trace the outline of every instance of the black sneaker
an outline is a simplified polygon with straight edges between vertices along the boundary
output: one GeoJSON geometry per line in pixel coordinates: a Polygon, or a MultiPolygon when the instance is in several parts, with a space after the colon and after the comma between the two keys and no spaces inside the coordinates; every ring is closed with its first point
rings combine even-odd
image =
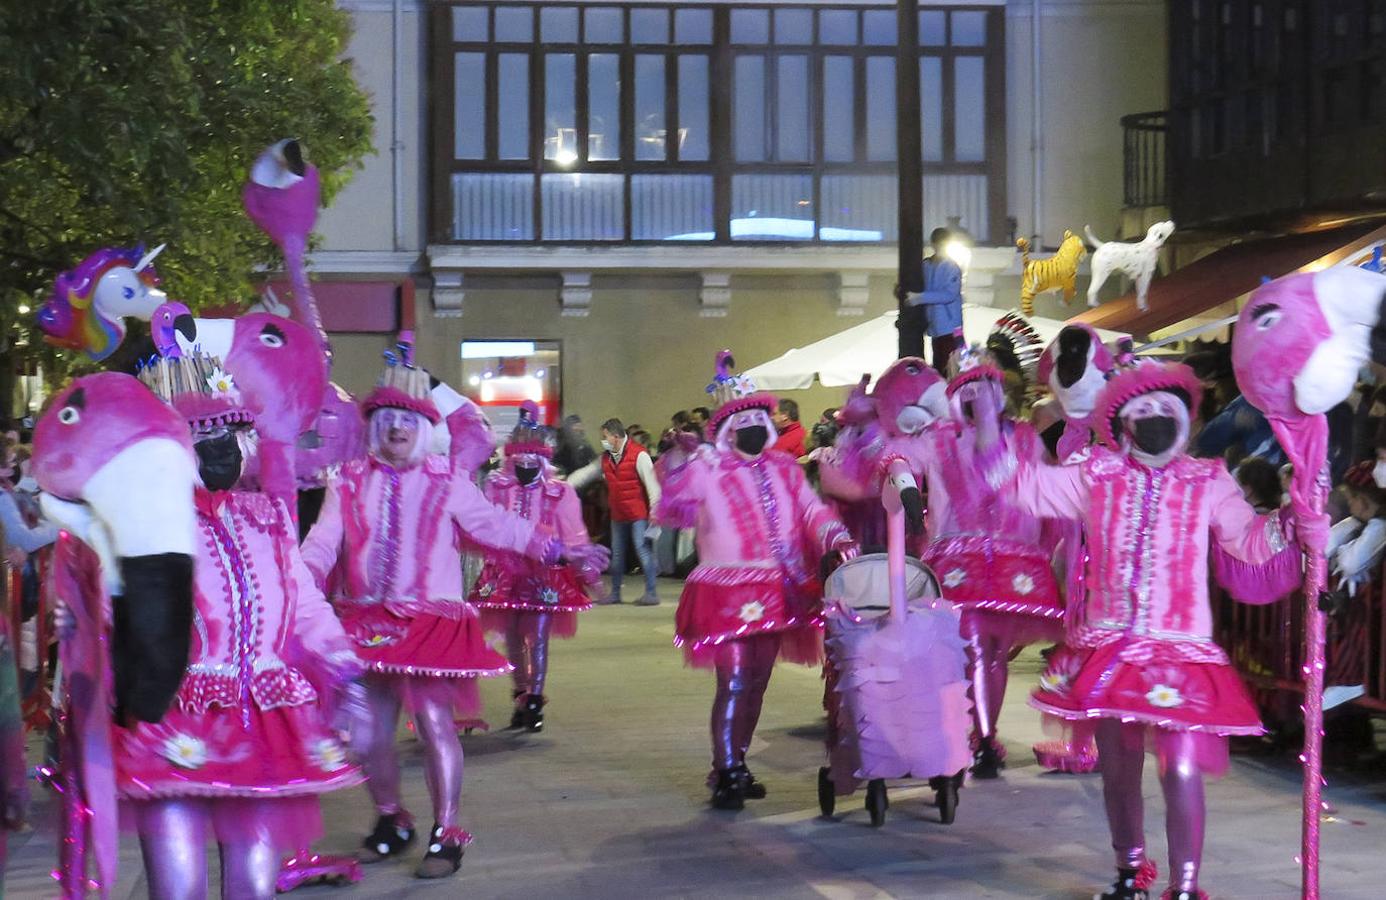
{"type": "Polygon", "coordinates": [[[533,733],[541,732],[544,724],[543,708],[547,700],[542,695],[528,694],[525,699],[525,703],[522,712],[522,725],[526,731],[533,733]]]}
{"type": "Polygon", "coordinates": [[[974,763],[971,769],[971,773],[975,779],[985,780],[998,778],[1000,769],[1005,765],[998,745],[994,738],[983,738],[974,755],[974,763]]]}
{"type": "Polygon", "coordinates": [[[369,864],[381,861],[401,853],[412,844],[416,836],[413,824],[408,815],[403,812],[379,816],[372,832],[363,841],[362,847],[357,854],[358,861],[369,864]]]}
{"type": "Polygon", "coordinates": [[[767,795],[767,791],[763,783],[759,782],[744,763],[737,768],[745,773],[745,799],[756,800],[764,799],[767,795]]]}
{"type": "Polygon", "coordinates": [[[719,771],[716,785],[713,790],[710,802],[715,809],[738,811],[743,810],[746,797],[746,779],[748,774],[744,768],[738,767],[719,771]]]}

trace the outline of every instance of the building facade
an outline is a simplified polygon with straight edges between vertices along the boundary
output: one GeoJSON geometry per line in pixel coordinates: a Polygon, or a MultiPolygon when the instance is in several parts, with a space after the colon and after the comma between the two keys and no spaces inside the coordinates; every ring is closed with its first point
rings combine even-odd
{"type": "MultiPolygon", "coordinates": [[[[396,306],[400,325],[414,324],[422,363],[449,381],[523,380],[552,407],[600,421],[611,414],[657,428],[674,409],[701,404],[715,350],[730,345],[742,364],[753,365],[892,308],[896,258],[895,117],[896,14],[893,4],[876,2],[566,3],[341,0],[356,20],[351,57],[374,102],[377,153],[321,218],[313,273],[324,285],[324,304],[373,284],[376,299],[339,302],[396,306]]],[[[968,299],[1008,309],[1016,300],[1018,235],[1051,247],[1087,223],[1105,237],[1121,227],[1122,115],[1166,107],[1165,4],[1156,0],[1021,0],[1008,3],[923,3],[919,23],[925,226],[958,225],[973,237],[968,299]]],[[[336,334],[337,376],[350,390],[364,388],[389,337],[376,315],[369,332],[336,334]]],[[[799,396],[808,413],[840,401],[840,390],[813,389],[799,396]]],[[[1042,301],[1041,314],[1071,313],[1042,301]]]]}

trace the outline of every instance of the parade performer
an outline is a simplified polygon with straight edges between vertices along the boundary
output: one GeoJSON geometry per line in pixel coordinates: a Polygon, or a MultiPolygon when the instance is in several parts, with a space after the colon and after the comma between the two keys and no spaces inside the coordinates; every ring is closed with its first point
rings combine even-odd
{"type": "Polygon", "coordinates": [[[709,389],[720,404],[707,424],[712,444],[699,446],[697,434],[680,435],[678,446],[660,457],[659,472],[665,489],[655,515],[659,523],[680,528],[695,527],[699,564],[687,579],[676,616],[676,639],[691,665],[716,668],[717,686],[711,717],[713,760],[711,803],[719,809],[742,809],[746,798],[764,797],[764,788],[751,775],[745,761],[776,656],[809,665],[821,662],[819,558],[831,552],[845,559],[855,556],[858,548],[845,528],[814,493],[794,458],[769,450],[776,434],[770,417],[777,407],[774,396],[757,392],[749,379],[729,374],[735,362],[725,350],[718,357],[718,376],[709,389]]]}
{"type": "MultiPolygon", "coordinates": [[[[1187,366],[1146,361],[1118,368],[1100,395],[1091,420],[1104,445],[1078,465],[1041,466],[1033,449],[1016,447],[981,415],[977,460],[990,483],[1031,514],[1082,520],[1087,533],[1105,536],[1090,544],[1085,580],[1086,606],[1082,628],[1069,636],[1067,652],[1055,654],[1030,702],[1042,712],[1074,723],[1095,720],[1105,802],[1119,872],[1112,888],[1099,896],[1108,900],[1144,899],[1157,874],[1154,862],[1147,856],[1142,827],[1141,771],[1148,737],[1155,746],[1166,804],[1171,883],[1164,897],[1185,900],[1206,896],[1197,888],[1205,822],[1203,775],[1226,770],[1228,735],[1261,733],[1254,705],[1224,652],[1213,642],[1207,578],[1210,546],[1216,546],[1250,567],[1269,564],[1298,567],[1299,557],[1281,552],[1290,542],[1288,520],[1278,512],[1258,517],[1220,461],[1194,459],[1186,454],[1192,410],[1198,409],[1200,383],[1187,366]]],[[[985,395],[984,408],[996,401],[985,395]]]]}
{"type": "MultiPolygon", "coordinates": [[[[1043,462],[1052,465],[1078,465],[1089,457],[1093,433],[1088,420],[1115,359],[1092,327],[1078,322],[1065,327],[1045,349],[1038,363],[1036,378],[1049,389],[1053,398],[1033,406],[1030,424],[1039,438],[1043,462]]],[[[1053,566],[1063,594],[1065,635],[1073,634],[1083,623],[1086,538],[1081,521],[1070,519],[1044,519],[1042,541],[1052,552],[1053,566]]],[[[1097,770],[1098,758],[1092,729],[1074,724],[1060,728],[1060,738],[1037,743],[1032,748],[1040,765],[1051,770],[1083,775],[1097,770]]]]}
{"type": "MultiPolygon", "coordinates": [[[[515,709],[510,726],[536,732],[542,730],[550,635],[565,638],[576,634],[576,613],[592,606],[585,587],[600,581],[600,570],[577,571],[565,565],[550,565],[515,554],[493,554],[485,563],[469,599],[481,610],[484,630],[503,634],[513,671],[515,709]]],[[[538,407],[528,400],[522,407],[520,420],[504,447],[504,467],[488,476],[484,493],[494,505],[532,523],[539,532],[559,538],[567,547],[590,544],[576,491],[556,476],[551,464],[553,445],[552,433],[537,422],[538,407]]]]}
{"type": "MultiPolygon", "coordinates": [[[[996,778],[1006,756],[996,731],[1014,649],[1041,640],[1057,640],[1062,634],[1063,609],[1049,554],[1043,547],[1040,518],[1016,505],[982,478],[973,464],[976,431],[987,427],[1011,434],[1017,424],[1003,413],[1005,375],[991,353],[968,346],[955,353],[947,389],[952,415],[952,427],[932,429],[925,457],[927,465],[929,545],[922,559],[937,573],[946,596],[962,610],[962,636],[968,641],[973,702],[975,761],[971,772],[978,778],[996,778]]],[[[998,331],[988,343],[1002,339],[998,331]]]]}
{"type": "Polygon", "coordinates": [[[505,674],[511,668],[505,659],[485,645],[477,611],[464,599],[459,549],[462,539],[491,549],[522,554],[550,565],[566,558],[575,568],[605,568],[605,549],[586,546],[565,547],[560,539],[492,506],[464,473],[454,471],[449,459],[427,453],[432,427],[439,422],[426,371],[413,367],[407,344],[398,357],[391,353],[382,383],[363,401],[369,421],[369,457],[347,464],[329,484],[321,512],[302,549],[308,565],[321,582],[341,561],[342,583],[335,606],[367,667],[368,716],[353,731],[379,818],[358,855],[363,862],[374,862],[403,853],[416,836],[412,819],[400,802],[400,776],[395,741],[401,705],[410,712],[425,750],[425,770],[435,818],[426,854],[416,873],[421,878],[442,877],[456,873],[471,835],[460,826],[459,807],[464,764],[454,716],[471,717],[480,709],[476,678],[505,674]]]}
{"type": "MultiPolygon", "coordinates": [[[[172,704],[160,717],[133,709],[110,730],[110,755],[122,819],[139,833],[152,898],[202,897],[207,891],[206,842],[213,838],[220,847],[223,896],[273,898],[282,854],[306,846],[322,832],[317,794],[360,783],[362,778],[327,724],[317,694],[295,662],[308,658],[345,697],[363,668],[332,609],[327,605],[299,555],[294,525],[283,503],[264,494],[233,491],[242,474],[253,468],[255,443],[252,415],[242,406],[236,388],[212,357],[155,360],[140,373],[144,383],[173,405],[191,431],[198,486],[185,499],[195,518],[191,620],[183,625],[191,637],[186,666],[172,704]]],[[[57,575],[67,639],[88,650],[64,678],[70,693],[102,679],[104,615],[90,572],[91,554],[78,554],[68,541],[57,575]]],[[[54,432],[95,417],[89,392],[81,386],[57,400],[62,409],[44,437],[80,446],[82,436],[54,432]]],[[[96,549],[105,542],[96,529],[73,524],[73,504],[45,501],[45,508],[96,549]]],[[[117,694],[126,671],[157,663],[162,648],[151,647],[148,654],[115,658],[117,694]]],[[[113,597],[115,630],[136,613],[130,597],[113,597]]],[[[167,493],[180,496],[179,466],[162,461],[167,493]]],[[[67,887],[82,886],[84,862],[70,856],[67,887]]],[[[101,758],[85,739],[75,757],[90,765],[101,758]]],[[[122,493],[131,505],[149,504],[149,498],[122,493]]],[[[106,729],[106,722],[88,718],[86,727],[106,729]]],[[[139,482],[124,481],[123,492],[139,490],[139,482]]],[[[140,541],[140,537],[116,534],[115,541],[140,541]]]]}

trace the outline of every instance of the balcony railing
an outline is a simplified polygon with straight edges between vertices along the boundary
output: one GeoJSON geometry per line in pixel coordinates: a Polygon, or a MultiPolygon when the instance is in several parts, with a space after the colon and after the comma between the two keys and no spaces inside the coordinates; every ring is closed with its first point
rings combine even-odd
{"type": "Polygon", "coordinates": [[[1166,140],[1168,128],[1166,111],[1155,111],[1122,116],[1124,177],[1124,206],[1128,208],[1168,205],[1166,140]]]}

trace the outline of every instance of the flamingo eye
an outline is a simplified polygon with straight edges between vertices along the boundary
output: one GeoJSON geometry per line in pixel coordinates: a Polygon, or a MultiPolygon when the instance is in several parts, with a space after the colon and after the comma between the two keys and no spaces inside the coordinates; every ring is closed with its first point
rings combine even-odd
{"type": "Polygon", "coordinates": [[[920,368],[915,364],[909,364],[906,368],[906,373],[912,376],[920,374],[920,368]]]}
{"type": "Polygon", "coordinates": [[[1279,323],[1283,316],[1281,308],[1276,304],[1264,304],[1253,311],[1252,317],[1258,331],[1265,331],[1269,330],[1279,323]]]}
{"type": "Polygon", "coordinates": [[[80,421],[81,415],[79,410],[74,406],[67,406],[59,411],[58,418],[61,423],[65,425],[74,425],[80,421]]]}
{"type": "Polygon", "coordinates": [[[266,326],[258,336],[260,341],[264,346],[277,349],[285,346],[285,337],[282,331],[272,324],[266,326]]]}

